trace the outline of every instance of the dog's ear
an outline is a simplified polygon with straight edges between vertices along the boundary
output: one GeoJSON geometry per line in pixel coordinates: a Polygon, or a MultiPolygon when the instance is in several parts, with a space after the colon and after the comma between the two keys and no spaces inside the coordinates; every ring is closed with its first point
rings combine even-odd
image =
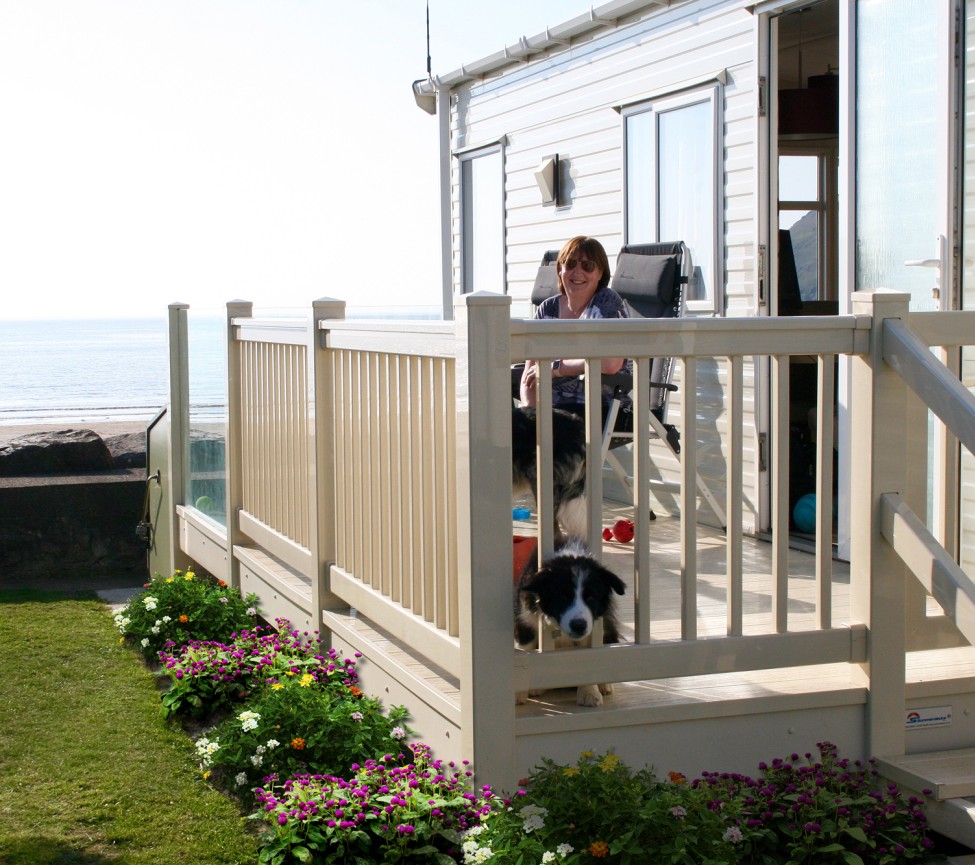
{"type": "Polygon", "coordinates": [[[616,594],[625,595],[625,585],[621,579],[614,573],[604,567],[600,566],[601,577],[616,594]]]}
{"type": "Polygon", "coordinates": [[[521,579],[519,586],[520,590],[537,594],[550,577],[550,571],[545,566],[531,573],[524,574],[521,579]]]}

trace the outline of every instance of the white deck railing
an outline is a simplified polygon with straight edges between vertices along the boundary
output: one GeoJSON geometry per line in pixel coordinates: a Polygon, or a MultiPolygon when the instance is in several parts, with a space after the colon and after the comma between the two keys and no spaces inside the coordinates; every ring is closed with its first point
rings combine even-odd
{"type": "MultiPolygon", "coordinates": [[[[908,312],[904,295],[866,293],[851,316],[570,322],[509,320],[509,298],[478,294],[458,300],[455,323],[345,322],[342,303],[323,300],[307,323],[251,320],[249,304],[230,305],[230,427],[228,433],[228,540],[233,566],[262,574],[273,591],[282,590],[281,562],[299,578],[284,589],[316,620],[355,643],[347,612],[350,608],[457,680],[460,704],[436,710],[461,729],[463,753],[491,766],[495,777],[510,779],[515,723],[514,702],[499,695],[584,681],[617,682],[834,663],[869,664],[873,696],[894,712],[871,712],[870,744],[874,753],[902,753],[904,673],[903,592],[889,592],[903,568],[888,542],[901,507],[882,495],[902,491],[906,462],[874,457],[908,441],[885,426],[884,411],[904,386],[882,353],[883,318],[908,312]],[[649,603],[655,577],[648,517],[651,444],[646,401],[635,401],[634,479],[635,503],[633,642],[574,653],[519,653],[512,648],[510,363],[521,360],[587,357],[590,537],[599,555],[603,482],[600,462],[599,359],[607,355],[633,358],[639,394],[649,375],[651,353],[678,358],[680,366],[681,514],[696,515],[699,450],[722,457],[726,538],[726,625],[724,637],[699,635],[696,518],[681,520],[680,622],[656,632],[649,603]],[[743,595],[743,467],[758,445],[743,423],[756,402],[747,385],[764,357],[772,368],[772,524],[788,526],[789,363],[796,355],[818,366],[816,487],[817,505],[815,616],[794,622],[789,613],[788,531],[774,532],[769,616],[746,616],[743,595]],[[835,623],[831,603],[833,363],[839,354],[854,358],[852,611],[848,622],[835,623]],[[699,429],[698,370],[705,361],[723,390],[721,416],[699,429]],[[885,567],[884,584],[872,577],[885,567]]],[[[939,379],[920,387],[935,409],[947,401],[954,434],[970,448],[975,422],[968,393],[939,379]]],[[[927,537],[919,543],[945,566],[927,586],[962,621],[975,595],[927,537]]],[[[551,544],[549,423],[541,400],[539,533],[543,553],[551,544]]],[[[971,313],[950,326],[948,317],[923,321],[928,344],[958,345],[973,342],[971,313]]],[[[889,356],[910,380],[930,366],[898,349],[889,356]]],[[[543,363],[539,393],[549,394],[547,364],[543,363]]],[[[905,342],[901,329],[890,323],[891,344],[905,342]]]]}

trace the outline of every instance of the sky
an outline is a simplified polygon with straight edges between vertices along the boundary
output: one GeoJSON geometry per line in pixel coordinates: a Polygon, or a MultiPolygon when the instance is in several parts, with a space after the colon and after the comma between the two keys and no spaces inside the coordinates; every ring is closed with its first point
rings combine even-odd
{"type": "MultiPolygon", "coordinates": [[[[192,309],[218,309],[231,299],[249,300],[261,308],[306,307],[317,297],[338,297],[355,306],[440,305],[440,275],[437,119],[416,108],[410,84],[426,75],[426,0],[2,0],[0,15],[0,319],[162,317],[169,302],[189,303],[192,309]]],[[[583,0],[430,0],[432,70],[435,75],[452,71],[589,10],[583,0]]]]}

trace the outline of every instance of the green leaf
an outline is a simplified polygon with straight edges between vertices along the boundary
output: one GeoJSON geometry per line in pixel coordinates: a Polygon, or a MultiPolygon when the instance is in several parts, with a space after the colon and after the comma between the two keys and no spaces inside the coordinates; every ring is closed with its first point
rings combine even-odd
{"type": "Polygon", "coordinates": [[[851,851],[844,851],[843,857],[847,865],[864,865],[862,858],[857,854],[851,851]]]}
{"type": "Polygon", "coordinates": [[[844,830],[845,833],[856,840],[862,843],[869,843],[867,837],[862,828],[857,826],[858,827],[850,827],[844,830]]]}
{"type": "Polygon", "coordinates": [[[291,849],[291,854],[300,861],[306,863],[311,862],[312,856],[311,852],[307,847],[301,846],[296,846],[291,849]]]}

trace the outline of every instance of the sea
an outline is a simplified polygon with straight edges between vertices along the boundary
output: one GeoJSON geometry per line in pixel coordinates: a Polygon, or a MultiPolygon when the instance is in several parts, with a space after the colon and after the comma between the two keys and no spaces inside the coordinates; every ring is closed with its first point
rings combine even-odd
{"type": "MultiPolygon", "coordinates": [[[[123,421],[148,423],[168,404],[169,382],[168,324],[165,317],[154,318],[20,321],[0,320],[0,426],[47,424],[97,424],[123,421]]],[[[195,417],[221,417],[226,406],[226,318],[217,312],[210,315],[191,313],[188,319],[190,398],[195,417]]],[[[348,318],[440,318],[439,311],[431,307],[399,308],[347,309],[348,318]]]]}

